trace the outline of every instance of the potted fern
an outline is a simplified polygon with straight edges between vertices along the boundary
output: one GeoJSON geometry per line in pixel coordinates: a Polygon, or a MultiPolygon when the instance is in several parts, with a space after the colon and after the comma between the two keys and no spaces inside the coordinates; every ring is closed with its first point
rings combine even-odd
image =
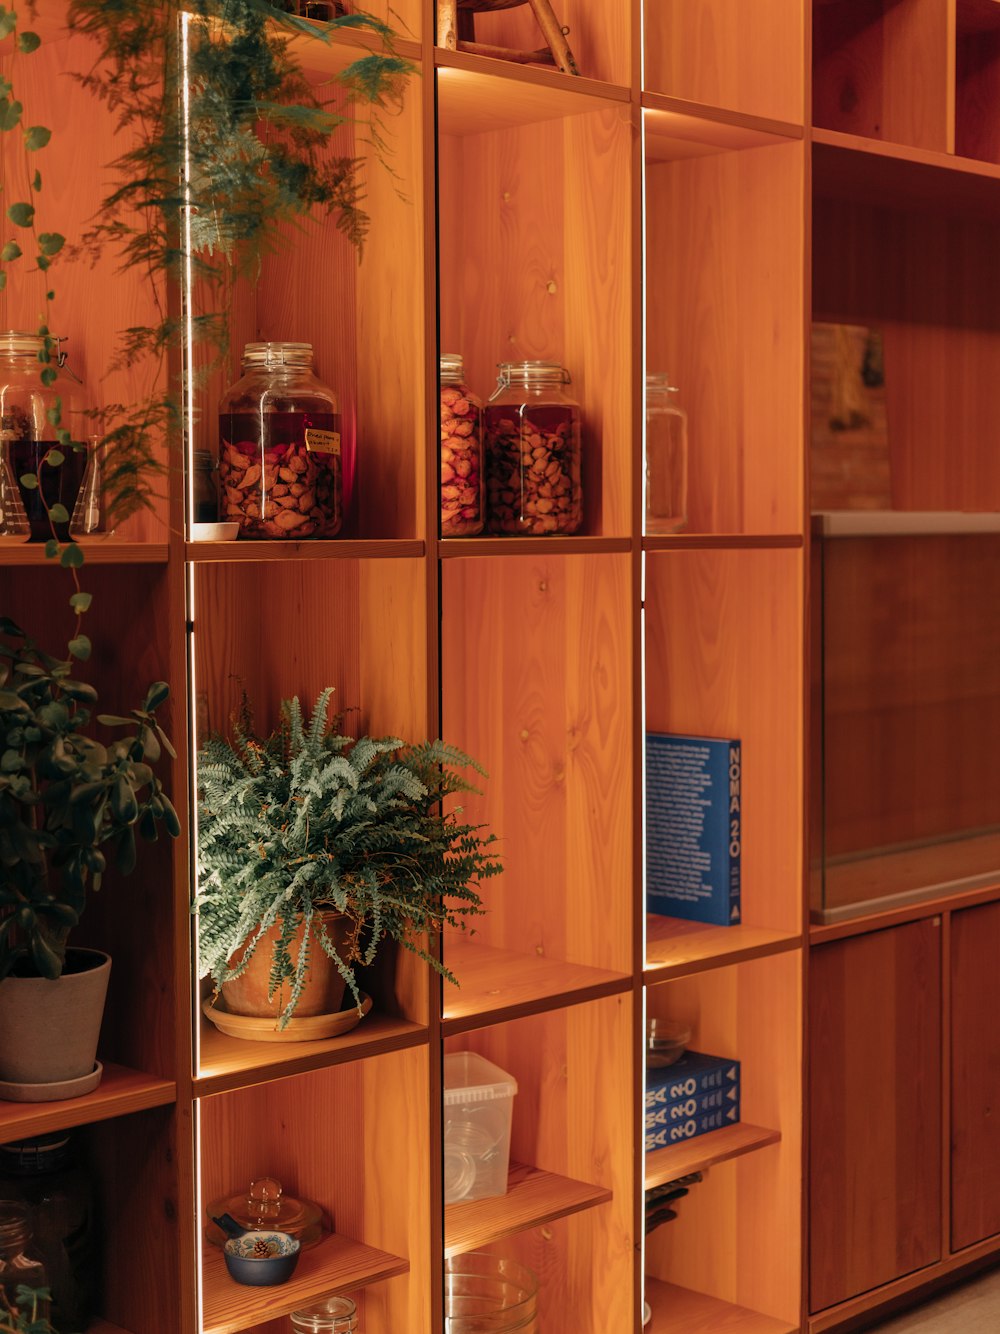
{"type": "Polygon", "coordinates": [[[359,1015],[363,999],[355,968],[372,963],[383,939],[396,941],[455,982],[428,946],[446,924],[464,927],[482,910],[478,882],[500,872],[494,836],[460,820],[461,807],[443,811],[441,803],[454,794],[474,790],[460,771],[474,761],[441,741],[408,746],[396,738],[353,738],[339,734],[330,715],[331,688],[325,689],[306,721],[297,698],[281,701],[281,726],[267,737],[257,736],[247,700],[233,722],[231,739],[215,735],[201,749],[198,766],[198,892],[194,906],[198,918],[201,973],[211,975],[228,1012],[271,1016],[282,1031],[294,1015],[337,1013],[347,988],[359,1015]],[[306,989],[327,973],[332,988],[314,999],[306,989]],[[260,983],[245,983],[250,972],[260,974],[260,983]]]}
{"type": "Polygon", "coordinates": [[[91,685],[71,677],[71,659],[61,660],[43,651],[11,620],[0,617],[0,1074],[4,1098],[31,1102],[76,1096],[99,1083],[95,1057],[110,967],[110,957],[99,951],[68,948],[68,938],[84,911],[88,889],[98,889],[107,863],[102,847],[109,847],[118,873],[129,874],[136,864],[136,833],[154,840],[161,825],[173,836],[179,833],[178,817],[153,770],[163,748],[171,748],[155,717],[170,691],[163,681],[151,685],[141,706],[126,717],[100,715],[97,722],[125,733],[104,744],[88,733],[97,693],[91,685]]]}

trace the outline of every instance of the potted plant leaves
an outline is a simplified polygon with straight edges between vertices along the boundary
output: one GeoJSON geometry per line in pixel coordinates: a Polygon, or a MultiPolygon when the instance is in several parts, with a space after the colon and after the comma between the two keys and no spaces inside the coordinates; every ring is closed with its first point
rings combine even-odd
{"type": "Polygon", "coordinates": [[[47,1315],[49,1296],[48,1290],[21,1285],[17,1289],[15,1297],[11,1299],[0,1288],[0,1334],[57,1334],[47,1315]]]}
{"type": "Polygon", "coordinates": [[[136,834],[154,840],[161,824],[172,837],[180,833],[177,815],[153,769],[163,749],[174,754],[155,716],[170,692],[163,681],[151,685],[141,706],[125,717],[100,715],[96,721],[118,733],[106,745],[88,733],[97,694],[92,685],[72,678],[71,663],[44,652],[11,620],[0,617],[0,1077],[4,1099],[36,1102],[78,1095],[96,1086],[101,1074],[95,1058],[111,960],[100,951],[67,948],[68,937],[83,913],[88,889],[98,889],[107,863],[102,848],[108,847],[118,874],[129,874],[136,864],[136,834]]]}
{"type": "MultiPolygon", "coordinates": [[[[460,771],[469,765],[482,772],[469,757],[440,741],[407,746],[397,738],[351,738],[335,731],[329,715],[332,688],[322,691],[308,720],[304,719],[298,698],[282,701],[280,727],[265,738],[256,734],[246,697],[228,738],[214,736],[203,745],[198,760],[198,891],[194,906],[198,919],[200,972],[212,975],[226,1014],[262,1017],[272,1030],[283,1031],[295,1015],[299,1016],[284,1036],[319,1037],[318,1028],[302,1023],[306,1015],[338,1016],[346,988],[358,1017],[364,1003],[356,968],[372,963],[382,940],[396,941],[454,983],[455,979],[428,948],[445,925],[465,927],[482,910],[478,882],[501,872],[493,835],[461,820],[461,808],[441,809],[451,795],[474,790],[460,771]],[[314,999],[308,989],[325,980],[331,987],[314,999]]],[[[261,1037],[261,1026],[236,1024],[226,1030],[261,1037]]],[[[205,1009],[219,1023],[218,998],[205,1009]]]]}

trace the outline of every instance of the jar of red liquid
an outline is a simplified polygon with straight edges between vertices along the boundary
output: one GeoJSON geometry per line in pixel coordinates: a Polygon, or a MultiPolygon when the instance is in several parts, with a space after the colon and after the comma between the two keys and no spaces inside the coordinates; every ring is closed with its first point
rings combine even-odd
{"type": "MultiPolygon", "coordinates": [[[[39,376],[45,365],[38,358],[45,350],[45,338],[37,334],[20,331],[0,331],[0,447],[6,482],[15,479],[32,541],[69,540],[69,523],[88,461],[85,446],[80,442],[70,447],[57,445],[57,429],[48,416],[60,399],[62,427],[79,430],[77,391],[78,380],[64,366],[65,357],[53,351],[47,368],[56,372],[56,380],[46,387],[39,376]],[[68,514],[65,520],[50,520],[48,511],[60,504],[68,514]],[[36,486],[26,488],[20,480],[27,475],[35,478],[36,486]],[[49,462],[52,452],[62,456],[62,462],[55,467],[49,462]]],[[[18,513],[18,527],[24,527],[24,518],[18,513]]],[[[14,535],[14,529],[3,528],[6,534],[14,535]]]]}
{"type": "Polygon", "coordinates": [[[239,537],[304,539],[334,537],[341,527],[344,503],[344,474],[337,396],[313,374],[311,343],[265,342],[246,344],[242,363],[243,375],[225,394],[219,405],[219,465],[220,519],[239,523],[239,537]]]}
{"type": "Polygon", "coordinates": [[[575,534],[582,521],[580,406],[564,391],[571,378],[560,364],[537,361],[499,364],[498,387],[485,409],[485,429],[488,530],[495,534],[535,536],[575,534]]]}
{"type": "Polygon", "coordinates": [[[465,384],[463,359],[460,355],[441,354],[440,363],[441,532],[442,537],[473,536],[482,532],[484,491],[482,433],[482,402],[465,384]]]}

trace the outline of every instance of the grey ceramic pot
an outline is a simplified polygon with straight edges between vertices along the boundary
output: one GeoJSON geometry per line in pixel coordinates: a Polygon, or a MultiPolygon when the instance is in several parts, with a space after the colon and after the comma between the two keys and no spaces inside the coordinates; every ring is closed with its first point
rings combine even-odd
{"type": "Polygon", "coordinates": [[[0,982],[0,1080],[13,1083],[46,1085],[80,1078],[93,1072],[111,965],[111,957],[97,950],[70,948],[67,952],[67,969],[59,979],[8,976],[0,982]]]}

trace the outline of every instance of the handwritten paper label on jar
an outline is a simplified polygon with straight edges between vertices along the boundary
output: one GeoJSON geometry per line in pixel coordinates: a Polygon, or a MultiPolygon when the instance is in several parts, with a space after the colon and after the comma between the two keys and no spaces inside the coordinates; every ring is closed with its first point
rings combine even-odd
{"type": "Polygon", "coordinates": [[[310,452],[340,456],[341,450],[341,438],[339,432],[311,428],[307,428],[305,432],[305,439],[306,449],[310,452]]]}

